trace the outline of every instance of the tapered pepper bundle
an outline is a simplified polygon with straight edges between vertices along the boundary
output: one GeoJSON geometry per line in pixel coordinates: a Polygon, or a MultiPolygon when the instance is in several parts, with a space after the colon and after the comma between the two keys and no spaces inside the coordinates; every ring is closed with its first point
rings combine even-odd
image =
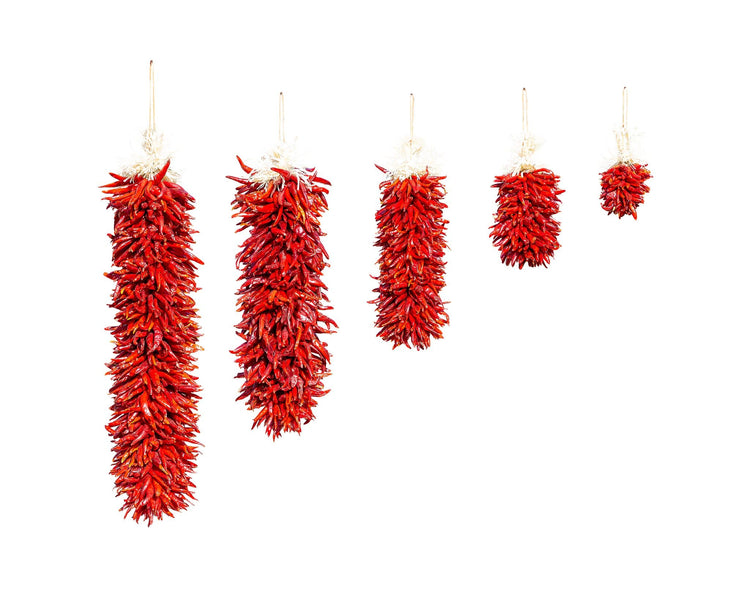
{"type": "Polygon", "coordinates": [[[442,328],[450,322],[440,293],[445,284],[445,233],[447,221],[443,216],[445,191],[442,181],[445,177],[431,174],[427,165],[413,159],[392,172],[377,166],[388,177],[380,184],[381,196],[380,207],[376,214],[378,233],[375,245],[380,248],[378,286],[373,291],[378,294],[375,300],[377,336],[392,343],[394,348],[400,345],[421,349],[429,347],[432,338],[442,338],[442,328]]]}
{"type": "Polygon", "coordinates": [[[651,190],[645,183],[652,176],[646,165],[642,165],[635,162],[623,162],[614,165],[601,174],[601,192],[602,208],[609,214],[616,214],[620,218],[626,215],[630,215],[637,220],[637,209],[644,201],[644,195],[651,190]]]}
{"type": "Polygon", "coordinates": [[[523,137],[511,173],[495,177],[492,187],[497,188],[497,207],[494,217],[494,224],[490,226],[490,237],[494,246],[500,250],[502,263],[511,266],[525,267],[547,266],[559,246],[560,223],[553,217],[559,212],[560,202],[559,196],[565,191],[558,187],[559,177],[549,169],[536,167],[533,158],[537,142],[529,133],[528,120],[527,93],[525,87],[522,91],[522,113],[523,137]]]}
{"type": "Polygon", "coordinates": [[[497,176],[492,187],[497,188],[497,208],[491,234],[493,245],[500,250],[502,263],[512,266],[518,265],[519,269],[526,265],[532,267],[548,265],[555,252],[560,246],[557,239],[560,232],[560,224],[553,217],[559,212],[560,194],[564,191],[558,188],[559,177],[547,169],[533,169],[497,176]]]}
{"type": "Polygon", "coordinates": [[[321,397],[327,393],[322,380],[329,372],[330,354],[320,334],[332,332],[337,324],[323,312],[330,309],[322,276],[328,257],[322,242],[323,234],[319,220],[327,205],[326,195],[329,182],[317,176],[315,170],[294,168],[288,161],[288,149],[281,147],[265,158],[266,164],[256,169],[248,167],[238,158],[241,167],[248,177],[228,177],[239,183],[233,203],[234,217],[239,219],[239,231],[249,231],[237,256],[237,265],[241,272],[237,304],[242,317],[236,331],[243,341],[233,352],[241,369],[237,376],[242,382],[238,400],[244,401],[250,410],[257,410],[252,427],[264,426],[267,435],[275,439],[284,432],[301,432],[301,426],[314,418],[313,410],[321,397]]]}
{"type": "Polygon", "coordinates": [[[193,243],[190,212],[195,200],[172,179],[169,160],[161,159],[157,134],[149,129],[144,146],[148,158],[123,174],[111,174],[115,181],[104,187],[109,208],[115,210],[112,240],[114,270],[106,275],[115,282],[111,305],[116,311],[116,325],[108,328],[115,338],[115,356],[108,365],[113,382],[110,392],[114,399],[108,430],[114,445],[113,473],[118,494],[125,497],[122,509],[136,520],[144,519],[149,523],[185,508],[193,497],[191,475],[196,466],[197,444],[197,384],[193,354],[199,346],[195,304],[191,296],[196,290],[196,265],[203,263],[190,251],[193,243]]]}
{"type": "Polygon", "coordinates": [[[651,173],[647,168],[647,164],[641,164],[634,159],[631,144],[631,135],[628,126],[628,88],[622,88],[622,124],[615,132],[617,147],[617,159],[613,165],[601,174],[601,192],[600,197],[602,208],[609,214],[615,214],[620,218],[628,214],[637,220],[637,209],[644,201],[644,195],[651,190],[645,182],[652,177],[651,173]]]}

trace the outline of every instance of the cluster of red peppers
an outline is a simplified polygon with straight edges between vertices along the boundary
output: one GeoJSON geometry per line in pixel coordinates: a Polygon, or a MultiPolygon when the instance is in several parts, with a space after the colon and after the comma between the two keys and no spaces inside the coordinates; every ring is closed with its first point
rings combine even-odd
{"type": "Polygon", "coordinates": [[[530,267],[547,266],[554,253],[560,246],[557,239],[560,232],[560,224],[554,217],[559,211],[560,196],[564,191],[558,187],[559,177],[547,169],[536,169],[497,176],[492,187],[497,188],[497,207],[490,235],[494,246],[500,250],[502,263],[512,266],[518,265],[521,270],[526,264],[530,267]]]}
{"type": "Polygon", "coordinates": [[[105,186],[109,208],[114,209],[114,233],[110,235],[113,248],[113,271],[106,275],[115,282],[111,305],[116,311],[116,325],[110,328],[115,340],[115,357],[107,364],[113,381],[110,391],[114,399],[108,430],[114,444],[113,474],[118,495],[125,495],[123,510],[137,521],[142,518],[151,523],[186,507],[193,496],[191,479],[197,452],[197,381],[193,373],[198,337],[195,306],[191,294],[196,291],[196,265],[203,263],[190,252],[193,243],[190,213],[195,201],[181,186],[166,179],[168,163],[152,179],[138,175],[128,178],[113,173],[114,181],[105,186]]]}
{"type": "MultiPolygon", "coordinates": [[[[424,172],[401,178],[390,176],[381,183],[381,205],[376,214],[378,233],[376,246],[380,248],[378,286],[374,291],[379,295],[372,302],[376,305],[378,337],[393,343],[394,348],[400,345],[422,349],[429,347],[431,338],[442,338],[442,327],[450,322],[439,293],[444,286],[445,262],[445,230],[447,223],[443,216],[445,190],[442,181],[445,177],[424,172]]],[[[378,167],[383,173],[389,173],[385,168],[378,167]]]]}
{"type": "Polygon", "coordinates": [[[239,219],[239,231],[250,230],[237,256],[237,265],[241,273],[237,304],[242,316],[236,331],[243,341],[233,352],[241,369],[237,376],[242,382],[238,400],[244,400],[249,410],[257,409],[252,428],[264,425],[266,433],[274,439],[284,432],[301,432],[301,426],[314,418],[313,410],[317,405],[317,399],[327,393],[322,380],[329,372],[330,358],[326,343],[321,340],[320,334],[331,332],[337,324],[323,312],[329,309],[326,288],[321,279],[328,256],[321,240],[323,234],[319,220],[327,205],[326,195],[329,182],[317,176],[314,170],[301,171],[272,168],[276,176],[264,181],[253,179],[254,171],[237,158],[248,178],[228,177],[239,183],[233,203],[234,217],[239,219]]]}
{"type": "Polygon", "coordinates": [[[630,215],[637,220],[637,209],[644,201],[644,195],[651,189],[644,183],[652,176],[646,165],[642,165],[635,162],[622,162],[613,166],[601,174],[601,192],[602,208],[609,214],[616,214],[620,218],[626,215],[630,215]]]}

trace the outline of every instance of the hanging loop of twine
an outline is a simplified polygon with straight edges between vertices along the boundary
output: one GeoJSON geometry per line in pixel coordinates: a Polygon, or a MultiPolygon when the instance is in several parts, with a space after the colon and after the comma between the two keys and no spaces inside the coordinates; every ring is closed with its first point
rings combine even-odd
{"type": "Polygon", "coordinates": [[[149,64],[149,106],[148,129],[155,132],[155,81],[153,60],[151,60],[149,64]]]}
{"type": "MultiPolygon", "coordinates": [[[[139,176],[150,180],[163,169],[166,162],[171,159],[169,153],[164,150],[163,135],[157,132],[155,120],[155,79],[154,60],[149,60],[149,89],[148,112],[148,127],[143,133],[142,147],[144,154],[136,158],[133,163],[124,167],[123,173],[130,181],[139,176]]],[[[170,167],[165,176],[167,181],[174,181],[177,175],[170,167]]]]}
{"type": "Polygon", "coordinates": [[[633,161],[630,134],[628,130],[628,92],[627,87],[623,87],[622,94],[622,118],[620,130],[616,132],[617,152],[617,159],[618,163],[626,164],[633,161]]]}
{"type": "Polygon", "coordinates": [[[413,154],[414,125],[414,107],[415,101],[414,94],[410,92],[410,98],[409,121],[409,151],[410,155],[413,154]]]}
{"type": "Polygon", "coordinates": [[[154,60],[149,60],[149,96],[148,127],[144,133],[144,137],[142,146],[148,157],[148,165],[141,168],[141,172],[152,174],[155,168],[157,172],[163,166],[162,137],[156,130],[155,117],[155,79],[154,60]]]}
{"type": "Polygon", "coordinates": [[[284,97],[283,92],[280,92],[279,97],[279,125],[279,140],[281,143],[285,143],[285,114],[284,97]]]}
{"type": "Polygon", "coordinates": [[[410,142],[413,140],[414,134],[414,105],[415,101],[414,94],[410,92],[410,119],[409,124],[410,132],[409,136],[410,142]]]}
{"type": "Polygon", "coordinates": [[[525,86],[522,90],[522,136],[521,147],[515,172],[518,173],[522,171],[529,171],[534,169],[532,158],[535,147],[534,141],[530,134],[528,122],[528,98],[525,86]]]}

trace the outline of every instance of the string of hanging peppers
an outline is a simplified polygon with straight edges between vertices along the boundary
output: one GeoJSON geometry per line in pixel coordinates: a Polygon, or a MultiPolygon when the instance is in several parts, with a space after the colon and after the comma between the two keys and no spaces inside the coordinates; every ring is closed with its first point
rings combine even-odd
{"type": "Polygon", "coordinates": [[[151,525],[154,520],[186,508],[193,498],[191,475],[196,466],[198,387],[193,356],[198,347],[197,313],[191,296],[196,290],[196,266],[203,263],[191,252],[193,242],[190,211],[195,200],[177,183],[162,150],[162,137],[155,129],[154,74],[152,61],[149,67],[150,91],[149,126],[144,135],[144,156],[121,175],[110,173],[114,181],[104,186],[108,207],[114,210],[114,230],[111,236],[114,270],[105,275],[115,282],[111,305],[116,311],[116,325],[109,328],[115,340],[115,356],[107,365],[113,382],[110,392],[114,399],[107,429],[113,442],[114,455],[112,471],[118,496],[124,496],[123,508],[126,518],[131,512],[137,523],[142,517],[151,525]]]}
{"type": "Polygon", "coordinates": [[[559,195],[565,191],[558,188],[559,177],[547,169],[534,169],[534,170],[497,176],[492,187],[497,188],[497,210],[495,216],[495,222],[491,229],[491,235],[494,246],[500,250],[502,263],[512,266],[518,265],[519,269],[526,265],[533,267],[542,265],[547,266],[556,251],[560,246],[557,239],[560,232],[559,223],[552,217],[559,212],[559,195]]]}
{"type": "Polygon", "coordinates": [[[392,171],[376,165],[387,176],[380,184],[381,196],[379,209],[376,214],[378,233],[375,246],[380,248],[378,262],[379,266],[377,297],[370,302],[376,305],[377,336],[392,343],[394,348],[401,345],[419,350],[429,347],[432,338],[442,338],[442,329],[449,321],[440,293],[445,284],[445,232],[448,221],[443,217],[445,189],[442,181],[446,176],[438,176],[430,172],[432,160],[428,148],[414,137],[414,95],[410,94],[409,138],[401,149],[401,156],[392,171]]]}
{"type": "Polygon", "coordinates": [[[237,304],[242,316],[236,330],[243,342],[233,351],[241,370],[237,376],[242,382],[238,400],[244,401],[250,410],[257,410],[252,427],[261,426],[274,440],[284,432],[301,432],[301,426],[314,418],[313,411],[319,398],[327,393],[322,380],[329,372],[330,358],[326,343],[320,338],[321,334],[331,332],[337,324],[323,312],[330,309],[322,276],[328,256],[321,240],[323,234],[319,220],[327,205],[326,195],[329,182],[317,176],[314,170],[271,167],[264,174],[245,165],[238,157],[240,165],[247,177],[228,177],[239,183],[233,203],[234,217],[240,220],[238,231],[249,231],[236,258],[241,273],[237,304]]]}
{"type": "Polygon", "coordinates": [[[565,191],[558,188],[559,177],[550,170],[536,167],[532,159],[537,144],[529,133],[527,95],[525,87],[522,92],[522,114],[523,138],[515,167],[511,173],[495,177],[492,187],[497,188],[497,207],[490,235],[494,246],[500,250],[502,263],[522,269],[526,264],[530,267],[547,266],[559,246],[560,224],[554,217],[559,211],[560,200],[558,196],[565,191]]]}
{"type": "Polygon", "coordinates": [[[116,325],[110,328],[115,339],[115,357],[108,365],[113,382],[110,392],[114,399],[108,430],[114,443],[113,473],[118,496],[124,495],[123,510],[137,521],[144,517],[149,523],[185,508],[193,497],[190,474],[195,470],[198,388],[193,357],[198,338],[195,306],[191,294],[196,291],[195,266],[203,263],[190,252],[193,243],[190,214],[194,200],[181,186],[165,178],[169,168],[169,162],[152,178],[136,175],[130,178],[115,174],[113,182],[105,186],[109,207],[115,211],[112,239],[114,270],[106,275],[115,282],[111,305],[116,311],[116,325]]]}
{"type": "Polygon", "coordinates": [[[376,215],[378,233],[375,245],[380,248],[378,286],[374,291],[378,297],[373,301],[376,306],[378,337],[393,343],[394,348],[400,345],[422,349],[429,347],[432,338],[442,338],[442,329],[449,321],[440,293],[445,284],[445,231],[447,223],[443,216],[445,190],[442,181],[445,177],[432,175],[427,171],[402,177],[390,175],[385,168],[377,167],[389,176],[381,183],[381,206],[376,215]]]}
{"type": "Polygon", "coordinates": [[[601,192],[600,197],[602,208],[609,214],[615,214],[620,218],[629,215],[637,220],[637,209],[644,201],[644,196],[651,190],[645,182],[652,176],[646,165],[638,163],[632,156],[630,134],[627,123],[628,103],[628,97],[627,88],[623,88],[622,125],[616,133],[617,147],[617,160],[614,165],[601,174],[601,192]]]}

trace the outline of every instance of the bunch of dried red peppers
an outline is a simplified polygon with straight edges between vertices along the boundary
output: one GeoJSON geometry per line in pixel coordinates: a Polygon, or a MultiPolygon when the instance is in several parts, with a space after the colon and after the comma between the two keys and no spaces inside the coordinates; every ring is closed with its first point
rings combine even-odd
{"type": "Polygon", "coordinates": [[[630,215],[637,220],[637,209],[644,201],[644,196],[650,189],[645,183],[651,176],[650,171],[643,165],[633,162],[624,162],[613,166],[601,174],[601,192],[602,208],[609,214],[616,214],[620,218],[626,215],[630,215]]]}
{"type": "Polygon", "coordinates": [[[644,195],[651,190],[645,182],[652,177],[647,165],[638,163],[632,156],[630,131],[628,129],[628,92],[626,87],[622,89],[622,123],[620,128],[615,132],[617,144],[617,160],[614,165],[601,174],[601,192],[600,197],[602,208],[609,214],[615,214],[620,218],[628,214],[637,220],[637,209],[644,201],[644,195]]]}
{"type": "Polygon", "coordinates": [[[301,432],[301,425],[310,421],[318,398],[327,393],[322,380],[328,373],[329,353],[319,334],[331,332],[337,324],[323,312],[328,310],[326,288],[321,278],[328,256],[323,245],[319,218],[327,208],[326,193],[329,182],[317,176],[314,170],[300,171],[271,167],[275,176],[264,180],[256,178],[254,170],[237,159],[248,178],[228,177],[239,183],[233,204],[240,231],[249,231],[237,256],[237,265],[241,272],[238,305],[242,318],[236,329],[243,342],[233,352],[242,371],[236,376],[243,380],[238,400],[244,400],[249,409],[257,409],[252,428],[264,425],[266,433],[274,439],[284,432],[301,432]]]}
{"type": "Polygon", "coordinates": [[[378,286],[374,291],[379,295],[371,302],[376,304],[378,336],[392,343],[394,348],[400,345],[422,349],[429,347],[431,338],[442,338],[442,327],[450,322],[439,293],[444,286],[445,262],[445,230],[447,223],[443,216],[445,190],[442,181],[445,177],[432,175],[428,170],[403,177],[393,176],[384,168],[377,167],[389,176],[381,183],[381,205],[376,214],[378,233],[376,246],[380,248],[378,286]]]}
{"type": "Polygon", "coordinates": [[[526,265],[532,267],[548,265],[554,253],[560,246],[557,239],[560,232],[560,224],[554,217],[559,211],[559,195],[565,191],[558,188],[559,177],[547,169],[535,169],[497,176],[492,187],[497,188],[497,207],[494,224],[491,228],[491,237],[494,245],[500,250],[502,263],[512,266],[518,265],[519,269],[526,265]]]}
{"type": "Polygon", "coordinates": [[[116,325],[110,328],[115,339],[115,356],[108,365],[113,382],[110,392],[114,399],[108,430],[114,443],[113,473],[118,496],[124,495],[123,510],[137,521],[143,518],[149,522],[185,508],[193,497],[191,475],[195,467],[198,388],[195,376],[193,354],[197,348],[198,333],[195,305],[191,296],[196,290],[196,264],[203,264],[190,251],[193,243],[190,213],[195,201],[180,185],[166,179],[169,168],[168,161],[157,175],[150,178],[137,174],[130,178],[115,174],[113,182],[105,186],[110,208],[115,210],[112,240],[114,270],[106,275],[115,282],[111,306],[116,309],[116,325]]]}
{"type": "Polygon", "coordinates": [[[502,263],[522,269],[526,264],[530,267],[547,266],[559,246],[560,224],[554,217],[559,211],[559,195],[565,191],[558,187],[559,177],[548,169],[537,168],[532,159],[537,144],[529,133],[527,93],[525,87],[522,91],[522,114],[523,136],[515,167],[511,173],[496,177],[492,187],[497,188],[497,207],[490,235],[494,246],[500,250],[502,263]]]}

